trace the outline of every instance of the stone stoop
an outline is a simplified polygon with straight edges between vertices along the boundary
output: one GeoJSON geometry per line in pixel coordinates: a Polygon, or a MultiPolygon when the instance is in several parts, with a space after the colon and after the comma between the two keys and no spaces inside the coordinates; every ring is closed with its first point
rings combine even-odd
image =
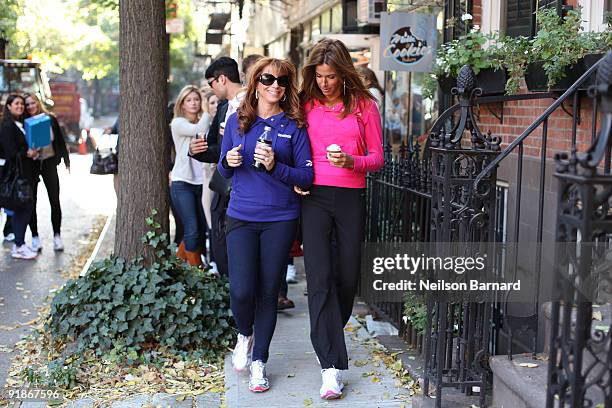
{"type": "Polygon", "coordinates": [[[540,408],[545,407],[546,397],[548,362],[546,361],[535,360],[530,356],[516,356],[510,361],[507,356],[493,356],[490,360],[490,366],[493,373],[493,401],[490,407],[497,408],[540,408]],[[520,363],[536,363],[538,366],[534,368],[520,367],[520,363]]]}

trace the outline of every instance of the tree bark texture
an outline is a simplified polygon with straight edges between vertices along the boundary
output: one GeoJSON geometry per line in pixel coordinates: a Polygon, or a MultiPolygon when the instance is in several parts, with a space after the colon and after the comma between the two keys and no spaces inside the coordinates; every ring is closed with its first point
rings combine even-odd
{"type": "Polygon", "coordinates": [[[161,226],[162,233],[169,231],[168,212],[168,158],[165,134],[165,103],[166,80],[164,75],[165,5],[164,0],[120,0],[120,69],[119,180],[115,248],[115,254],[128,260],[144,255],[145,260],[151,260],[152,252],[143,246],[141,239],[148,229],[145,218],[151,215],[153,209],[159,211],[154,218],[161,226]]]}

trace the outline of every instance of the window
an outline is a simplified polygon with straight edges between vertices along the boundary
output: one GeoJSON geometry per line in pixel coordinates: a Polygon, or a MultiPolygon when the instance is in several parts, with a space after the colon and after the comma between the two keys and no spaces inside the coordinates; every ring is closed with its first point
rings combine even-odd
{"type": "Polygon", "coordinates": [[[331,9],[330,9],[321,14],[321,33],[323,34],[327,34],[331,32],[331,9]]]}
{"type": "Polygon", "coordinates": [[[533,23],[532,20],[532,0],[507,0],[506,9],[506,35],[511,36],[531,36],[533,23]]]}
{"type": "Polygon", "coordinates": [[[5,68],[4,66],[0,66],[0,92],[8,92],[8,85],[7,78],[5,78],[5,68]]]}
{"type": "Polygon", "coordinates": [[[550,8],[557,8],[558,12],[561,12],[563,0],[505,0],[505,34],[511,36],[533,36],[536,30],[535,25],[535,14],[536,4],[539,9],[550,8]]]}
{"type": "Polygon", "coordinates": [[[332,8],[331,13],[331,32],[334,33],[341,33],[342,31],[342,4],[340,3],[338,4],[332,8]]]}
{"type": "Polygon", "coordinates": [[[311,39],[315,36],[321,34],[320,15],[316,17],[311,21],[311,39]]]}
{"type": "Polygon", "coordinates": [[[312,23],[308,22],[303,25],[303,43],[307,43],[310,42],[311,38],[311,24],[312,23]]]}

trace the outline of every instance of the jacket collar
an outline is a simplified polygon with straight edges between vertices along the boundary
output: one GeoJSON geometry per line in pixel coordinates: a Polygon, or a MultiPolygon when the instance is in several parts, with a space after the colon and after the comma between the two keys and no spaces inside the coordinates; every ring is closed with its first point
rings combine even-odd
{"type": "Polygon", "coordinates": [[[258,116],[256,116],[255,125],[260,123],[265,126],[269,126],[275,129],[280,130],[287,128],[290,122],[290,119],[286,117],[285,112],[282,112],[278,114],[265,119],[258,116]]]}

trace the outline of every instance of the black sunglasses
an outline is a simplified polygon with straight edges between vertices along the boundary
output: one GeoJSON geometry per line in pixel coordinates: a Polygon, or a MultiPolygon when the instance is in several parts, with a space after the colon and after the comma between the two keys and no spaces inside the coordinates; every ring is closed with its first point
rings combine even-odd
{"type": "Polygon", "coordinates": [[[207,81],[210,88],[211,86],[212,88],[212,84],[217,80],[218,80],[218,77],[215,77],[207,81]]]}
{"type": "Polygon", "coordinates": [[[258,79],[259,82],[266,86],[270,86],[276,81],[280,87],[281,87],[285,88],[289,86],[289,76],[285,75],[278,77],[273,76],[275,75],[267,74],[261,74],[258,79]]]}

